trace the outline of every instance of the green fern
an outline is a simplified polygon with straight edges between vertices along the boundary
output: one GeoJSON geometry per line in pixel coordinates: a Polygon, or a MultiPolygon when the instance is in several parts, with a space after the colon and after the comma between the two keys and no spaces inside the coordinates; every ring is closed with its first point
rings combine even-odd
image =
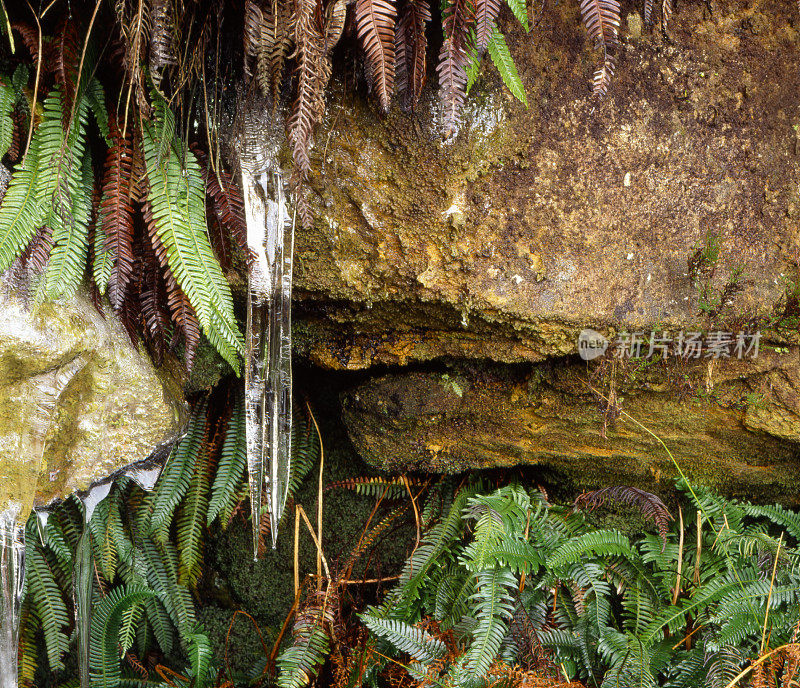
{"type": "Polygon", "coordinates": [[[517,19],[525,29],[526,33],[530,31],[530,27],[529,25],[527,3],[523,0],[506,0],[509,7],[517,19]]]}
{"type": "Polygon", "coordinates": [[[156,102],[157,122],[143,124],[143,145],[149,185],[148,200],[151,206],[158,238],[164,248],[169,267],[196,312],[204,333],[220,354],[238,374],[240,365],[239,356],[244,352],[242,337],[235,319],[230,288],[212,251],[207,234],[205,211],[205,187],[197,160],[179,141],[167,137],[174,128],[174,123],[170,126],[172,114],[159,98],[156,102]]]}
{"type": "Polygon", "coordinates": [[[45,222],[45,210],[38,200],[37,196],[40,138],[37,134],[33,139],[23,163],[15,169],[7,190],[0,206],[0,272],[6,271],[33,237],[37,229],[45,222]]]}
{"type": "Polygon", "coordinates": [[[376,635],[385,639],[398,649],[408,654],[414,659],[424,664],[428,664],[434,660],[438,659],[446,653],[447,649],[445,644],[422,629],[418,628],[399,620],[377,618],[364,613],[361,618],[369,630],[376,635]]]}
{"type": "Polygon", "coordinates": [[[53,246],[45,277],[46,293],[50,298],[69,297],[76,289],[81,280],[88,253],[88,227],[91,202],[92,177],[90,160],[84,160],[87,107],[83,99],[76,104],[75,116],[67,130],[63,127],[64,113],[64,97],[57,88],[45,99],[42,120],[36,133],[40,140],[36,193],[38,204],[47,210],[43,221],[52,231],[53,246]]]}
{"type": "MultiPolygon", "coordinates": [[[[237,501],[239,488],[244,479],[247,465],[245,422],[245,412],[243,400],[240,398],[228,424],[215,476],[212,486],[206,521],[209,527],[218,518],[223,526],[229,522],[237,501]]],[[[293,442],[293,454],[298,444],[293,442]]],[[[295,464],[293,459],[292,464],[293,469],[295,464]]]]}
{"type": "Polygon", "coordinates": [[[125,613],[132,605],[137,605],[147,599],[157,599],[156,593],[148,588],[137,586],[124,586],[113,590],[99,602],[93,614],[90,635],[91,640],[90,663],[92,685],[101,688],[117,688],[121,675],[118,648],[119,636],[125,613]]]}
{"type": "Polygon", "coordinates": [[[67,608],[50,566],[39,544],[33,521],[37,518],[34,514],[27,524],[25,562],[27,595],[38,618],[44,635],[45,645],[50,669],[54,671],[64,668],[62,658],[68,647],[68,640],[65,631],[69,624],[67,608]]]}
{"type": "Polygon", "coordinates": [[[4,157],[11,147],[13,139],[14,123],[12,116],[17,100],[17,93],[12,84],[0,83],[0,160],[4,157]]]}
{"type": "MultiPolygon", "coordinates": [[[[502,32],[495,25],[487,48],[492,61],[497,68],[507,88],[523,104],[528,105],[525,89],[502,32]]],[[[523,9],[525,14],[527,22],[527,9],[523,9]]],[[[510,6],[516,3],[509,2],[510,6]]]]}
{"type": "Polygon", "coordinates": [[[142,510],[142,524],[161,544],[167,541],[170,527],[175,511],[189,489],[206,431],[206,417],[207,405],[204,400],[195,408],[186,433],[170,454],[159,478],[154,490],[148,498],[151,510],[142,510]]]}
{"type": "Polygon", "coordinates": [[[277,659],[279,670],[277,681],[278,688],[304,688],[315,674],[324,662],[330,651],[329,637],[323,625],[322,610],[312,609],[296,621],[293,643],[282,652],[277,659]]]}

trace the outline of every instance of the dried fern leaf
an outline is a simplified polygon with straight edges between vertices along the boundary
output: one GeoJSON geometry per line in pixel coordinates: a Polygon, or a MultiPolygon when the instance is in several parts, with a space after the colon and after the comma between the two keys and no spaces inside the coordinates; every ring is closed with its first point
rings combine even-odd
{"type": "MultiPolygon", "coordinates": [[[[662,0],[662,30],[666,33],[668,30],[669,25],[673,12],[673,0],[662,0]]],[[[797,6],[800,7],[800,1],[797,6]]]]}
{"type": "Polygon", "coordinates": [[[495,23],[500,11],[500,0],[477,0],[476,7],[476,48],[479,55],[483,55],[494,35],[495,23]]]}
{"type": "Polygon", "coordinates": [[[107,282],[109,299],[114,310],[118,312],[122,309],[125,299],[125,293],[133,273],[133,250],[134,216],[133,197],[134,187],[133,168],[134,154],[131,130],[123,137],[117,123],[113,120],[110,130],[113,143],[107,155],[102,183],[103,193],[100,210],[100,232],[104,238],[104,254],[109,256],[111,260],[110,269],[101,263],[95,270],[95,280],[102,292],[107,282]]]}
{"type": "Polygon", "coordinates": [[[346,18],[347,4],[347,0],[333,0],[327,7],[325,13],[325,48],[328,55],[331,53],[340,40],[344,27],[346,18]]]}
{"type": "Polygon", "coordinates": [[[161,83],[163,68],[177,64],[174,35],[175,31],[170,0],[151,0],[150,7],[150,47],[149,60],[150,76],[157,87],[161,83]]]}
{"type": "Polygon", "coordinates": [[[252,76],[252,68],[254,63],[258,56],[260,48],[263,18],[262,12],[257,3],[253,0],[246,0],[244,12],[243,37],[244,67],[245,74],[249,77],[252,76]]]}
{"type": "Polygon", "coordinates": [[[589,36],[603,50],[603,62],[594,73],[593,84],[593,94],[599,98],[605,95],[614,72],[615,63],[611,51],[617,46],[620,17],[620,5],[618,0],[582,0],[580,8],[583,22],[589,36]]]}
{"type": "Polygon", "coordinates": [[[466,95],[467,76],[466,67],[468,60],[466,50],[455,45],[454,39],[449,37],[442,43],[437,70],[439,81],[439,97],[443,107],[442,124],[444,137],[448,138],[456,133],[460,122],[460,115],[466,95]]]}
{"type": "Polygon", "coordinates": [[[409,0],[402,8],[399,20],[397,24],[396,47],[396,78],[398,82],[398,91],[405,94],[405,106],[416,107],[427,77],[426,58],[427,44],[426,33],[426,25],[431,19],[430,9],[427,0],[409,0]]]}
{"type": "Polygon", "coordinates": [[[369,85],[376,92],[383,111],[388,111],[394,90],[395,68],[395,30],[396,8],[391,0],[356,0],[356,15],[357,33],[365,54],[369,85]]]}
{"type": "Polygon", "coordinates": [[[330,77],[330,62],[325,50],[325,42],[319,20],[316,0],[301,0],[296,14],[295,37],[296,51],[298,63],[298,80],[297,93],[292,114],[289,119],[289,138],[292,145],[294,162],[300,176],[301,181],[305,179],[310,167],[309,153],[312,142],[314,128],[324,114],[324,89],[330,77]]]}

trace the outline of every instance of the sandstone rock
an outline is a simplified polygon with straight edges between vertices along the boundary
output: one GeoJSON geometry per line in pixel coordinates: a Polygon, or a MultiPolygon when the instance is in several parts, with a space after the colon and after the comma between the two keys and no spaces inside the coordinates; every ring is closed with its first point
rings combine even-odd
{"type": "Polygon", "coordinates": [[[0,338],[0,508],[13,499],[30,508],[35,493],[36,504],[44,504],[75,491],[86,489],[90,484],[124,466],[145,458],[160,444],[177,438],[188,415],[181,388],[182,378],[178,369],[156,371],[146,355],[134,348],[119,321],[109,312],[104,319],[86,297],[77,297],[69,304],[44,304],[29,311],[24,300],[12,292],[0,293],[0,312],[4,313],[0,338]]]}
{"type": "Polygon", "coordinates": [[[451,473],[470,469],[527,464],[540,466],[575,489],[589,489],[604,484],[630,484],[658,492],[670,488],[680,469],[693,479],[729,494],[799,505],[800,406],[795,390],[799,352],[795,346],[788,354],[765,353],[754,362],[726,361],[704,362],[687,367],[676,377],[671,364],[621,363],[587,371],[586,363],[575,360],[513,366],[469,364],[444,372],[412,372],[389,375],[367,381],[343,394],[345,423],[360,454],[373,466],[392,471],[418,470],[451,473]]]}
{"type": "Polygon", "coordinates": [[[578,332],[591,327],[611,338],[623,331],[760,330],[767,350],[756,362],[705,362],[693,368],[674,358],[657,382],[618,382],[619,407],[653,431],[691,473],[736,493],[748,489],[796,503],[800,449],[800,365],[797,352],[800,179],[799,36],[782,3],[727,1],[682,5],[670,24],[670,40],[646,27],[622,38],[619,64],[607,98],[597,103],[589,95],[592,57],[575,2],[550,5],[530,37],[507,21],[503,26],[527,91],[528,110],[504,92],[494,68],[487,65],[470,97],[461,133],[452,145],[437,138],[434,93],[413,116],[396,109],[383,119],[356,97],[334,98],[327,123],[318,136],[311,182],[318,219],[312,231],[297,234],[295,283],[298,351],[327,369],[387,372],[385,367],[434,365],[439,372],[397,372],[365,383],[345,396],[345,418],[359,452],[383,468],[456,471],[471,467],[545,462],[585,485],[631,480],[645,482],[677,472],[658,441],[622,416],[603,433],[604,417],[586,383],[602,377],[608,394],[607,359],[584,364],[575,357],[578,332]],[[522,365],[505,369],[468,361],[522,365]]]}

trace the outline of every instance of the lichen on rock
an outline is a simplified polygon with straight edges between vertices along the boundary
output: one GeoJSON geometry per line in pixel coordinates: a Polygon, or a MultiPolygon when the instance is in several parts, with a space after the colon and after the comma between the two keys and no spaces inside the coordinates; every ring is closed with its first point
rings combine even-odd
{"type": "Polygon", "coordinates": [[[118,320],[109,312],[101,315],[87,297],[79,296],[68,303],[28,304],[21,295],[5,289],[0,295],[4,323],[0,331],[0,450],[1,502],[20,501],[29,508],[34,500],[41,505],[75,491],[85,490],[96,480],[148,456],[157,447],[178,437],[185,424],[188,412],[182,393],[183,376],[178,367],[167,365],[157,372],[147,355],[133,345],[118,320]]]}

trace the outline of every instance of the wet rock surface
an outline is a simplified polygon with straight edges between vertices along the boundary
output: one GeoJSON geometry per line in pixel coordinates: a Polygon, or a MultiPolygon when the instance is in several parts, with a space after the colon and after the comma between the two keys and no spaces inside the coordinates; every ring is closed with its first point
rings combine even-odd
{"type": "Polygon", "coordinates": [[[730,362],[689,366],[677,377],[669,364],[618,363],[591,370],[576,357],[542,364],[510,366],[470,364],[435,372],[408,372],[371,379],[343,394],[344,418],[358,452],[373,466],[392,471],[418,470],[451,473],[496,466],[537,465],[568,482],[574,490],[590,489],[602,484],[630,484],[657,492],[670,489],[678,473],[673,458],[688,476],[730,495],[800,505],[797,430],[800,425],[800,401],[795,393],[773,393],[797,384],[797,348],[787,354],[765,353],[757,363],[730,362]]]}
{"type": "MultiPolygon", "coordinates": [[[[585,386],[600,375],[609,361],[582,363],[575,357],[577,333],[589,326],[612,338],[622,331],[762,330],[765,353],[757,362],[703,361],[672,394],[654,384],[632,386],[616,403],[665,441],[680,462],[715,484],[729,482],[734,492],[751,483],[765,494],[792,500],[791,480],[797,480],[800,394],[795,287],[798,280],[800,196],[799,24],[783,4],[769,0],[683,3],[666,37],[642,27],[636,8],[626,8],[619,65],[607,99],[593,102],[588,87],[594,60],[579,21],[577,2],[548,6],[531,36],[505,22],[509,42],[531,104],[527,110],[503,90],[494,67],[485,65],[469,101],[462,131],[454,142],[444,145],[437,136],[433,93],[414,116],[396,109],[382,119],[363,100],[345,91],[332,99],[326,126],[318,133],[311,184],[317,220],[312,232],[298,232],[295,252],[296,340],[298,351],[319,367],[382,375],[345,395],[346,420],[356,446],[369,461],[384,468],[452,471],[497,464],[548,462],[596,484],[676,472],[658,441],[629,422],[603,429],[602,403],[585,386]],[[442,386],[439,372],[407,372],[402,368],[439,361],[457,376],[468,360],[476,361],[461,398],[442,386]],[[490,363],[486,380],[479,360],[522,365],[499,375],[490,363]]],[[[685,373],[680,360],[663,372],[673,382],[685,373]]]]}
{"type": "Polygon", "coordinates": [[[150,360],[133,346],[121,325],[111,313],[103,317],[86,297],[77,297],[69,304],[43,304],[35,308],[13,293],[6,291],[0,294],[0,308],[4,321],[0,333],[0,477],[0,501],[21,501],[29,507],[34,496],[37,504],[44,504],[73,492],[86,489],[90,484],[124,466],[144,459],[162,443],[175,439],[183,429],[187,416],[180,372],[167,366],[157,373],[150,360]]]}

